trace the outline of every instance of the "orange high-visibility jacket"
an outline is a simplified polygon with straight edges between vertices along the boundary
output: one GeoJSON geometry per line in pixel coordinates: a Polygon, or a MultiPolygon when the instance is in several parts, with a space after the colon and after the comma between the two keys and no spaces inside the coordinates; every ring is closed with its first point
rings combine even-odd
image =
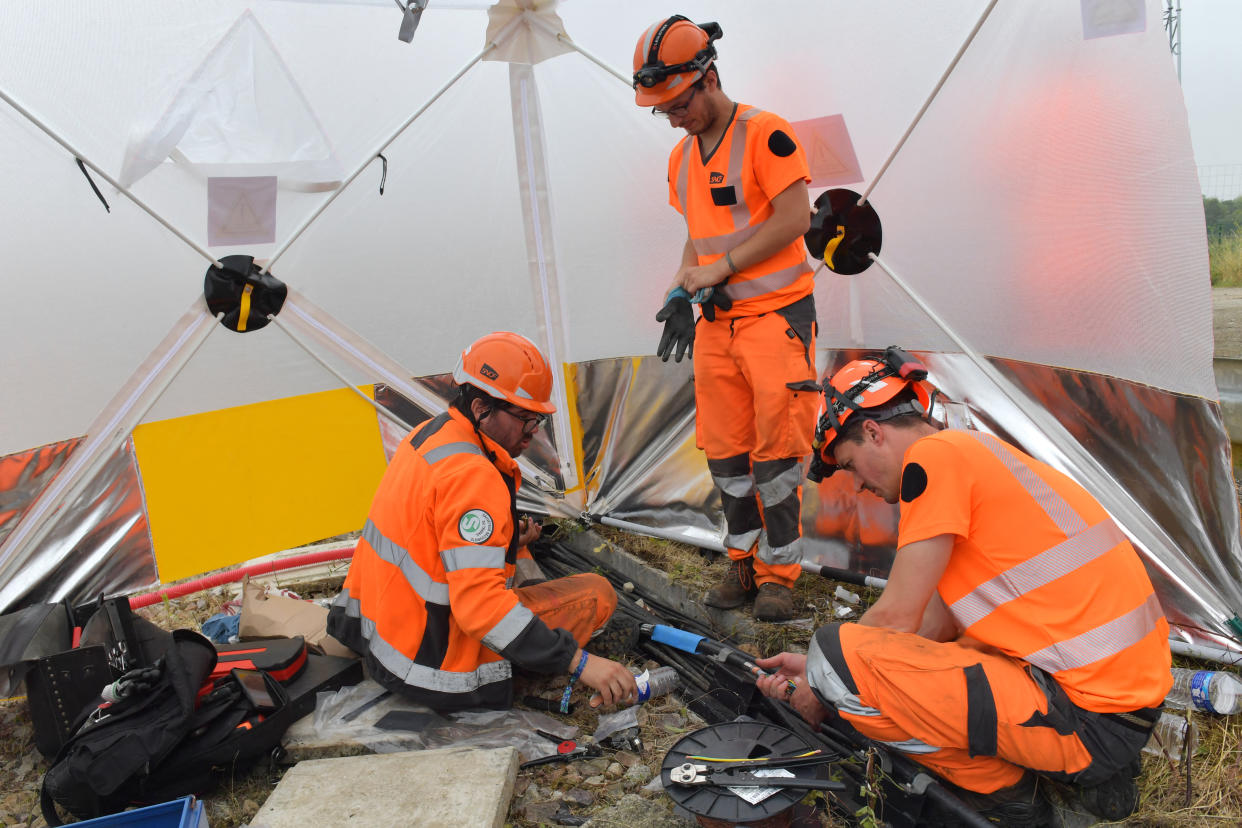
{"type": "Polygon", "coordinates": [[[511,661],[536,672],[565,672],[578,646],[568,630],[550,629],[521,602],[511,588],[517,552],[516,494],[521,474],[510,455],[491,439],[477,432],[459,411],[452,409],[415,429],[398,448],[381,481],[341,593],[330,608],[329,633],[366,657],[370,673],[379,683],[441,711],[474,707],[507,708],[512,704],[511,661]]]}
{"type": "MultiPolygon", "coordinates": [[[[698,137],[688,135],[670,154],[668,173],[670,204],[685,216],[689,234],[700,265],[710,264],[755,234],[761,224],[773,214],[772,199],[800,179],[810,182],[807,159],[789,124],[777,115],[737,103],[730,125],[707,161],[703,161],[698,137]]],[[[813,277],[802,238],[798,238],[769,258],[730,277],[722,288],[735,303],[730,311],[716,310],[719,318],[759,315],[785,307],[813,292],[813,277]]]]}
{"type": "Polygon", "coordinates": [[[1167,621],[1137,552],[1100,504],[1069,477],[994,437],[975,431],[945,430],[918,440],[906,451],[902,475],[899,544],[904,545],[946,533],[956,536],[950,560],[936,588],[959,626],[968,635],[1050,673],[1079,707],[1096,712],[1125,712],[1159,705],[1172,684],[1167,621]]]}

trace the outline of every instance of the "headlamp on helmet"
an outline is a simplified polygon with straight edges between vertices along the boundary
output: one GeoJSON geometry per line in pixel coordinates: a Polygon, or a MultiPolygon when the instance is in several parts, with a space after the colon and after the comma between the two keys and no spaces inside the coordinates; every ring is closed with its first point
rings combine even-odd
{"type": "Polygon", "coordinates": [[[713,22],[697,25],[682,15],[675,15],[650,26],[640,38],[635,49],[633,67],[633,87],[636,91],[636,103],[641,106],[658,106],[678,96],[701,78],[717,57],[714,42],[722,36],[720,24],[713,22]]]}
{"type": "Polygon", "coordinates": [[[855,415],[881,422],[905,414],[917,414],[929,419],[938,391],[926,381],[927,369],[920,361],[896,346],[890,346],[881,355],[852,361],[835,374],[824,386],[824,407],[816,428],[812,460],[808,470],[808,479],[817,482],[834,473],[838,468],[832,449],[847,422],[855,415]],[[893,406],[888,404],[907,390],[913,392],[914,398],[893,406]]]}

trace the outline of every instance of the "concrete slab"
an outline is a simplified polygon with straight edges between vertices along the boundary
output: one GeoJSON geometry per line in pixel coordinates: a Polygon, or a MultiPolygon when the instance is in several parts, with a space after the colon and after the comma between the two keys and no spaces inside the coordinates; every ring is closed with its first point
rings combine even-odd
{"type": "Polygon", "coordinates": [[[519,758],[516,748],[493,749],[443,749],[313,760],[291,767],[250,823],[251,828],[306,828],[310,826],[366,826],[372,828],[491,826],[503,826],[513,792],[519,758]]]}

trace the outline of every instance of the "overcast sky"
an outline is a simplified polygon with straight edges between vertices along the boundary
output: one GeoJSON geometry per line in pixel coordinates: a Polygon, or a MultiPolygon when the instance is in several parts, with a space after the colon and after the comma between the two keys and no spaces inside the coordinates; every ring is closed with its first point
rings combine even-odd
{"type": "MultiPolygon", "coordinates": [[[[1196,160],[1199,165],[1235,165],[1236,195],[1242,192],[1242,0],[1180,0],[1182,11],[1182,80],[1196,160]]],[[[1206,192],[1212,182],[1206,175],[1202,182],[1206,192]]]]}

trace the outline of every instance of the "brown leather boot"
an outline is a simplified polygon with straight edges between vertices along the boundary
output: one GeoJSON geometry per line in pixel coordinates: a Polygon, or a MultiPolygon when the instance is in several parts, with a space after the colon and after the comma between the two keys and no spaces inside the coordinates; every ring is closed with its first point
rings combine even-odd
{"type": "Polygon", "coordinates": [[[756,592],[753,558],[748,557],[740,560],[731,560],[729,569],[719,584],[708,591],[704,597],[704,603],[709,606],[721,609],[733,609],[739,607],[749,598],[754,596],[756,592]]]}
{"type": "Polygon", "coordinates": [[[792,588],[773,582],[768,582],[759,586],[758,594],[754,604],[754,615],[756,619],[763,621],[783,621],[792,619],[794,614],[792,588]]]}

